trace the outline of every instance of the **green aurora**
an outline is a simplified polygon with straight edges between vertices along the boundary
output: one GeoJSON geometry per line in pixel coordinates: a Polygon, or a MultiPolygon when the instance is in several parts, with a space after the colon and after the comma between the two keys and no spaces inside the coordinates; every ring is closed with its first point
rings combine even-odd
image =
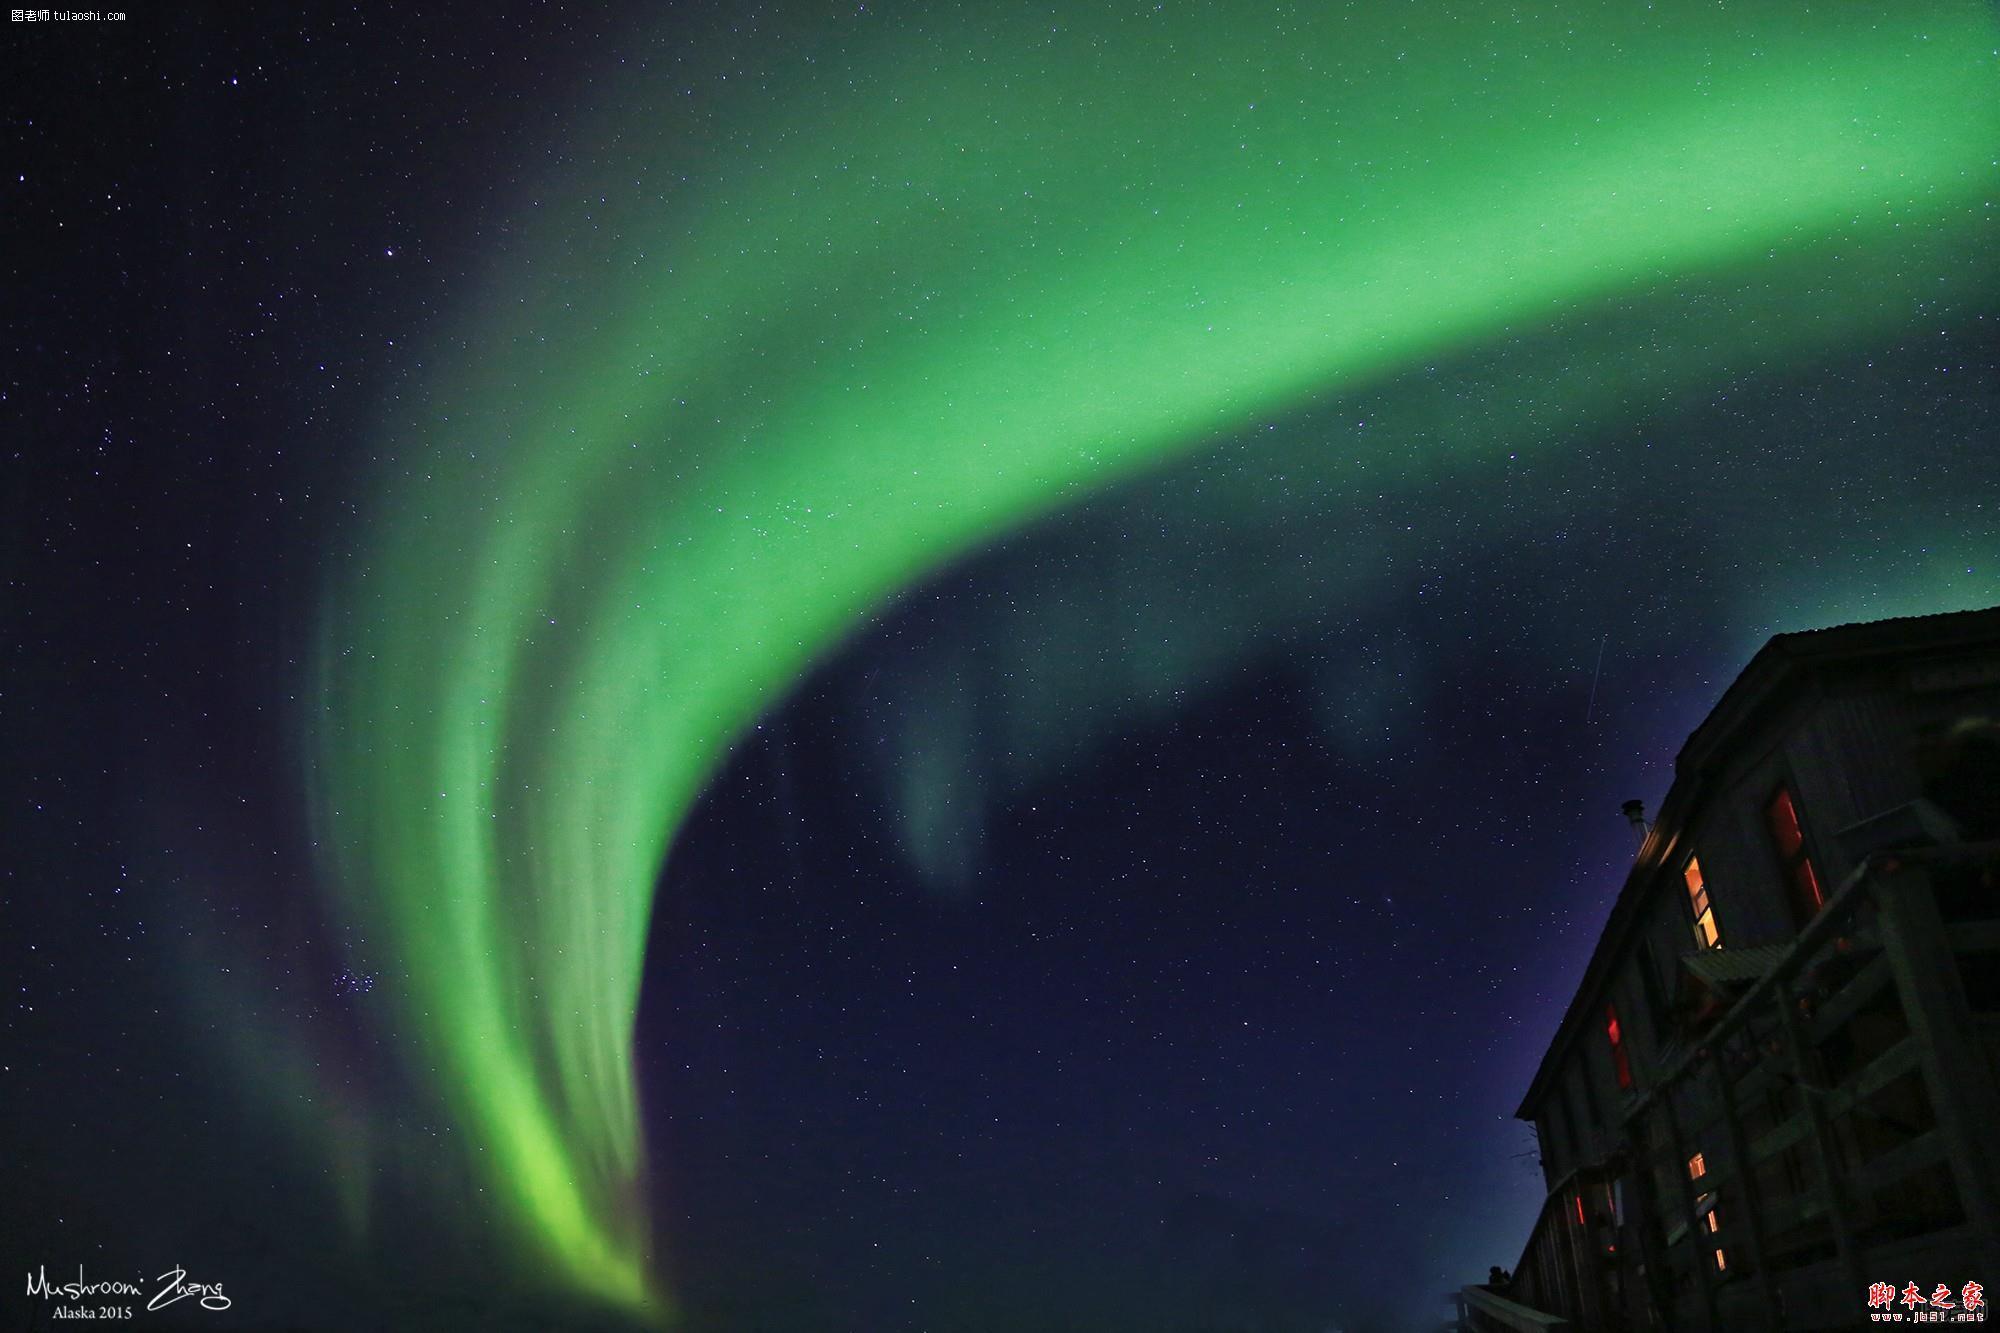
{"type": "MultiPolygon", "coordinates": [[[[313,692],[311,781],[331,893],[395,978],[397,1043],[448,1114],[496,1223],[527,1261],[573,1290],[664,1317],[672,1306],[651,1268],[631,1043],[654,885],[676,830],[736,735],[900,588],[1034,518],[1252,425],[1521,330],[1555,329],[1604,304],[1668,308],[1705,280],[1755,284],[1769,301],[1728,307],[1675,373],[1688,378],[1890,333],[1986,297],[1996,148],[1995,17],[1984,3],[1651,9],[1586,5],[1529,19],[1500,4],[1435,17],[1403,5],[1314,14],[1101,6],[1041,19],[828,25],[764,53],[765,73],[693,115],[682,77],[630,73],[575,140],[383,434],[384,465],[326,599],[313,692]]],[[[1447,431],[1431,469],[1466,467],[1508,434],[1447,431]]],[[[1601,383],[1575,394],[1606,413],[1619,395],[1601,383]]]]}

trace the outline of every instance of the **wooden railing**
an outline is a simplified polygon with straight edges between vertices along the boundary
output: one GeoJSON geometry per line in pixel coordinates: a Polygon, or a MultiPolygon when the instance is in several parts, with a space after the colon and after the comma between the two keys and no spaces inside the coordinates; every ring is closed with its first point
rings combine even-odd
{"type": "Polygon", "coordinates": [[[1496,1320],[1563,1319],[1587,1329],[1622,1329],[1635,1305],[1659,1312],[1669,1328],[1781,1327],[1815,1320],[1802,1303],[1817,1289],[1830,1324],[1855,1316],[1870,1281],[1871,1254],[1933,1236],[1954,1254],[2000,1255],[1999,1015],[1989,992],[1976,1010],[1960,977],[1960,957],[1991,953],[1987,966],[2000,971],[1999,842],[1894,851],[1866,857],[1768,971],[1622,1112],[1618,1144],[1600,1167],[1572,1172],[1551,1189],[1505,1293],[1468,1287],[1510,1308],[1482,1323],[1462,1314],[1469,1328],[1542,1328],[1556,1325],[1496,1320]],[[1616,1209],[1599,1195],[1614,1177],[1623,1186],[1616,1209]]]}
{"type": "Polygon", "coordinates": [[[2000,843],[1881,853],[1862,862],[1779,960],[1622,1116],[1627,1172],[1642,1211],[1657,1222],[1647,1276],[1655,1308],[1694,1308],[1700,1317],[1669,1322],[1715,1329],[1748,1321],[1778,1329],[1788,1317],[1779,1282],[1786,1271],[1829,1262],[1853,1300],[1866,1290],[1870,1248],[1933,1232],[1963,1231],[1966,1253],[2000,1253],[1999,1164],[1991,1129],[2000,1119],[1992,1059],[1961,982],[1956,955],[2000,948],[2000,902],[1970,900],[1977,917],[1946,921],[1938,908],[1937,884],[2000,864],[2000,843]],[[1698,1152],[1704,1169],[1697,1178],[1689,1163],[1698,1152]]]}

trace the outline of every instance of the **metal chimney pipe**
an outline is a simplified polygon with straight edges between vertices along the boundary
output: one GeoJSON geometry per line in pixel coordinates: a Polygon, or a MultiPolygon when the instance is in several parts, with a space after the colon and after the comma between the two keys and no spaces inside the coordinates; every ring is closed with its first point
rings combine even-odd
{"type": "Polygon", "coordinates": [[[1623,802],[1621,810],[1633,828],[1639,845],[1643,846],[1650,829],[1645,817],[1645,808],[1643,800],[1630,799],[1623,802]]]}

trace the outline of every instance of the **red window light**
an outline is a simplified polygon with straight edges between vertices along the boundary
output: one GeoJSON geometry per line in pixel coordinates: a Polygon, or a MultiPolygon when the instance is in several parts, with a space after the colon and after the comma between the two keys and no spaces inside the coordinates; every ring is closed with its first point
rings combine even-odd
{"type": "Polygon", "coordinates": [[[1824,894],[1813,864],[1809,858],[1802,858],[1794,872],[1794,878],[1804,901],[1810,901],[1815,912],[1824,905],[1824,894]]]}
{"type": "Polygon", "coordinates": [[[1585,1206],[1580,1194],[1574,1197],[1575,1209],[1578,1225],[1587,1225],[1585,1206]]]}
{"type": "Polygon", "coordinates": [[[1781,787],[1771,801],[1767,813],[1771,831],[1781,855],[1789,858],[1801,850],[1804,839],[1794,800],[1788,788],[1781,787]]]}
{"type": "Polygon", "coordinates": [[[1805,838],[1795,799],[1788,787],[1781,786],[1768,804],[1766,810],[1767,825],[1789,885],[1798,914],[1802,921],[1815,915],[1824,906],[1824,894],[1820,879],[1805,845],[1805,838]]]}
{"type": "Polygon", "coordinates": [[[1634,1084],[1628,1058],[1623,1046],[1621,1029],[1615,1006],[1608,1004],[1606,1010],[1606,1031],[1615,1069],[1618,1085],[1623,1090],[1631,1090],[1634,1084]]]}

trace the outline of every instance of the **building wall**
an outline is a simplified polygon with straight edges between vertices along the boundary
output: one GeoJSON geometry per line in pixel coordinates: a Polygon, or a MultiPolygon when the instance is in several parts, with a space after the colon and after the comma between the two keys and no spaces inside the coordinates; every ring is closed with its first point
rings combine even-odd
{"type": "MultiPolygon", "coordinates": [[[[1919,738],[1969,717],[2000,718],[2000,641],[1985,649],[1908,653],[1877,662],[1838,661],[1781,680],[1782,693],[1757,701],[1739,694],[1711,739],[1700,732],[1683,771],[1646,853],[1648,869],[1626,885],[1614,918],[1623,936],[1593,959],[1590,977],[1536,1082],[1538,1102],[1525,1109],[1536,1123],[1550,1195],[1521,1263],[1545,1277],[1553,1255],[1572,1258],[1560,1311],[1582,1327],[1651,1328],[1665,1309],[1674,1328],[1697,1327],[1703,1302],[1714,1302],[1719,1327],[1768,1325],[1773,1309],[1800,1328],[1826,1326],[1851,1312],[1808,1309],[1799,1293],[1828,1287],[1818,1249],[1833,1245],[1824,1217],[1783,1210],[1806,1192],[1813,1173],[1803,1142],[1760,1159],[1766,1264],[1750,1263],[1748,1193],[1729,1158],[1731,1133],[1720,1128],[1719,1082],[1699,1075],[1683,1081],[1640,1122],[1646,1171],[1600,1169],[1618,1146],[1628,1103],[1658,1083],[1695,1038],[1683,1032],[1676,1002],[1694,992],[1682,959],[1698,948],[1682,871],[1690,855],[1699,856],[1725,950],[1785,944],[1802,925],[1766,821],[1767,803],[1782,784],[1793,793],[1822,892],[1831,896],[1854,867],[1841,831],[1923,796],[1919,738]],[[1605,1026],[1606,1004],[1615,1005],[1635,1089],[1621,1091],[1605,1026]],[[1689,1174],[1689,1154],[1703,1157],[1706,1185],[1689,1174]],[[1769,1283],[1794,1281],[1776,1297],[1769,1283]]],[[[1849,1202],[1849,1229],[1909,1225],[1928,1238],[1963,1198],[1945,1167],[1909,1167],[1873,1194],[1849,1202]]],[[[1795,1088],[1780,1081],[1736,1104],[1740,1141],[1753,1144],[1797,1116],[1803,1104],[1795,1088]]],[[[1813,1054],[1857,1068],[1873,1048],[1861,1038],[1865,1010],[1813,1054]]],[[[1890,1103],[1904,1095],[1895,1083],[1872,1094],[1871,1106],[1920,1131],[1929,1102],[1890,1103]]],[[[1837,1143],[1852,1162],[1882,1163],[1895,1144],[1866,1146],[1858,1120],[1843,1123],[1837,1143]]],[[[1765,1015],[1766,1029],[1734,1034],[1738,1056],[1775,1036],[1776,1018],[1765,1015]]]]}
{"type": "Polygon", "coordinates": [[[1833,672],[1793,690],[1755,726],[1733,740],[1719,778],[1677,830],[1660,830],[1675,843],[1642,893],[1635,927],[1598,993],[1583,1007],[1584,1025],[1570,1040],[1536,1121],[1551,1187],[1572,1169],[1594,1163],[1615,1133],[1622,1099],[1604,1026],[1605,1005],[1615,1003],[1636,1083],[1642,1089],[1677,1050],[1671,1048],[1672,1006],[1681,984],[1681,957],[1696,948],[1682,872],[1689,854],[1699,857],[1725,949],[1783,943],[1799,929],[1764,812],[1781,782],[1792,789],[1822,888],[1829,896],[1853,868],[1837,836],[1841,830],[1922,795],[1914,748],[1922,733],[1969,716],[2000,716],[2000,647],[1976,653],[1955,652],[1833,672]]]}

